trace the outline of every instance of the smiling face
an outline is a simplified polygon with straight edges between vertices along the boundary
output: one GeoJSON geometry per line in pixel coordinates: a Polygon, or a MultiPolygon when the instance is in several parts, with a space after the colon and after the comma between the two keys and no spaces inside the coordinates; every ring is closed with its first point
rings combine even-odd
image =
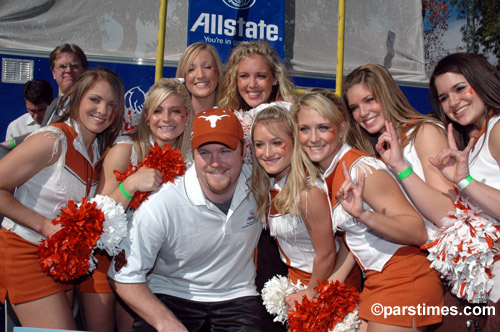
{"type": "Polygon", "coordinates": [[[382,106],[376,99],[374,94],[363,84],[354,84],[346,93],[348,103],[348,107],[352,113],[354,120],[364,129],[371,134],[382,133],[385,129],[385,118],[382,106]]]}
{"type": "Polygon", "coordinates": [[[148,122],[151,133],[155,141],[162,147],[166,144],[172,145],[175,141],[185,130],[188,119],[188,111],[184,105],[184,99],[176,93],[170,93],[151,113],[148,122]]]}
{"type": "Polygon", "coordinates": [[[238,91],[240,95],[248,105],[252,108],[259,106],[260,104],[269,102],[273,87],[277,82],[277,78],[273,75],[271,67],[263,56],[257,54],[252,56],[243,58],[238,65],[238,71],[237,75],[238,79],[238,91]]]}
{"type": "Polygon", "coordinates": [[[275,177],[277,181],[287,175],[290,169],[293,150],[293,141],[291,137],[285,134],[286,133],[282,130],[277,129],[285,125],[283,120],[268,120],[267,123],[260,122],[254,125],[253,134],[253,143],[255,156],[258,162],[269,175],[275,177]]]}
{"type": "Polygon", "coordinates": [[[58,54],[54,62],[53,77],[56,81],[62,93],[64,94],[75,84],[79,77],[84,71],[84,69],[82,65],[79,57],[75,54],[71,52],[63,52],[58,54]]]}
{"type": "Polygon", "coordinates": [[[300,109],[297,115],[298,133],[298,138],[302,147],[312,161],[319,164],[322,169],[325,170],[329,167],[339,147],[341,137],[344,133],[344,126],[338,126],[332,123],[327,119],[321,116],[319,112],[311,108],[305,106],[300,109]]]}
{"type": "Polygon", "coordinates": [[[104,131],[112,124],[116,114],[116,109],[117,101],[113,90],[110,84],[103,80],[98,80],[82,97],[79,108],[79,115],[80,127],[85,144],[89,144],[94,140],[96,136],[104,131]]]}
{"type": "Polygon", "coordinates": [[[486,108],[484,103],[477,93],[476,93],[462,74],[448,72],[435,77],[435,85],[438,97],[444,112],[451,120],[465,126],[473,124],[477,128],[481,128],[486,121],[486,108]]]}
{"type": "Polygon", "coordinates": [[[186,86],[193,97],[198,98],[206,98],[214,95],[218,84],[218,70],[215,59],[213,57],[207,50],[201,50],[195,58],[185,74],[186,86]]]}
{"type": "Polygon", "coordinates": [[[228,201],[233,195],[236,188],[243,163],[243,144],[240,140],[236,149],[232,150],[228,146],[218,143],[209,143],[199,146],[193,153],[193,157],[198,179],[204,194],[211,201],[217,203],[222,203],[228,201]]]}

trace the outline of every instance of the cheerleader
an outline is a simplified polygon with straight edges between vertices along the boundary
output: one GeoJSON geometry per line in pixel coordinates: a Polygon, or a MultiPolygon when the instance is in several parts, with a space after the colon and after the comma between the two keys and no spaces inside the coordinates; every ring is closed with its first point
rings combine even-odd
{"type": "MultiPolygon", "coordinates": [[[[42,271],[37,254],[37,246],[41,240],[53,235],[62,227],[51,222],[67,204],[68,200],[80,201],[83,197],[92,198],[97,186],[100,172],[99,165],[106,149],[114,142],[122,125],[124,97],[123,86],[118,76],[107,68],[94,68],[81,75],[78,81],[64,97],[69,103],[68,111],[60,121],[35,132],[0,161],[0,214],[5,216],[0,233],[0,299],[3,303],[7,296],[22,326],[56,329],[75,330],[76,325],[72,309],[74,284],[58,282],[42,271]],[[14,196],[9,191],[17,187],[14,196]]],[[[112,292],[105,273],[95,272],[80,285],[80,291],[90,295],[82,297],[84,307],[101,307],[107,303],[106,296],[112,292]]],[[[85,315],[88,323],[95,317],[85,315]]]]}
{"type": "Polygon", "coordinates": [[[267,221],[267,225],[279,248],[282,261],[289,267],[288,278],[295,284],[299,281],[308,288],[289,295],[286,300],[289,308],[293,308],[296,301],[301,303],[304,294],[311,299],[318,294],[314,287],[318,286],[318,280],[324,281],[331,275],[334,264],[336,251],[330,213],[330,207],[325,184],[319,177],[318,171],[305,154],[296,139],[297,131],[289,110],[276,106],[270,106],[258,114],[254,120],[251,134],[254,151],[254,160],[252,174],[251,189],[256,199],[258,208],[255,213],[255,217],[267,221]]]}
{"type": "Polygon", "coordinates": [[[383,162],[351,147],[354,141],[347,113],[341,102],[334,102],[320,93],[311,92],[303,95],[293,107],[293,116],[298,126],[300,143],[310,158],[324,174],[328,186],[333,208],[333,224],[345,232],[344,244],[349,251],[349,255],[341,248],[335,270],[330,280],[343,281],[355,260],[365,272],[366,279],[363,290],[360,295],[359,316],[362,320],[360,330],[365,331],[377,328],[394,331],[423,331],[427,326],[441,321],[441,315],[420,315],[408,313],[384,317],[371,311],[372,306],[377,303],[383,306],[396,307],[426,305],[442,305],[443,299],[441,283],[437,272],[430,268],[425,254],[417,247],[427,241],[427,235],[423,220],[407,200],[393,177],[383,162]]]}
{"type": "MultiPolygon", "coordinates": [[[[467,203],[470,209],[481,210],[485,218],[490,220],[492,224],[497,226],[500,218],[500,176],[498,172],[500,161],[500,126],[497,122],[500,118],[500,73],[487,60],[477,54],[465,53],[456,53],[447,56],[440,60],[434,70],[430,80],[430,87],[431,99],[434,105],[438,116],[448,128],[448,139],[450,147],[441,151],[430,161],[450,182],[454,183],[460,192],[461,201],[467,203]]],[[[496,254],[491,272],[494,284],[489,295],[489,304],[500,310],[498,303],[500,296],[500,265],[496,254]]],[[[499,325],[497,315],[488,316],[487,324],[485,330],[496,331],[499,325]]]]}

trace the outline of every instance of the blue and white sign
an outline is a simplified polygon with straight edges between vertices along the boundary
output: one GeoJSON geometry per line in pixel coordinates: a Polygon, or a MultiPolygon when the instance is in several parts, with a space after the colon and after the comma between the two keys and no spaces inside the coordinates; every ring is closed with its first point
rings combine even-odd
{"type": "Polygon", "coordinates": [[[267,40],[272,47],[276,50],[282,59],[284,59],[284,42],[285,0],[190,0],[188,18],[188,45],[200,41],[213,45],[219,52],[222,62],[226,62],[233,47],[244,41],[256,41],[262,39],[267,40]]]}

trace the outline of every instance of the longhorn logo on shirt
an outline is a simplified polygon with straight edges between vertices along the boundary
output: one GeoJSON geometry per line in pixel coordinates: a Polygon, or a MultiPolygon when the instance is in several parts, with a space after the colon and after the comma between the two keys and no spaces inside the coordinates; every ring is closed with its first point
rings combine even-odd
{"type": "Polygon", "coordinates": [[[226,114],[224,115],[219,115],[221,116],[216,115],[204,116],[199,116],[199,118],[204,118],[205,120],[210,122],[211,126],[211,128],[215,128],[216,126],[217,121],[222,119],[224,117],[228,117],[231,115],[226,114]]]}

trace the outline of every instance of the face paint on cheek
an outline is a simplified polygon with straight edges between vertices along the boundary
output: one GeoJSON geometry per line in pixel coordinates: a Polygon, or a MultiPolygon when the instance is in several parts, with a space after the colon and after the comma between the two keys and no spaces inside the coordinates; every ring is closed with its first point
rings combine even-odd
{"type": "Polygon", "coordinates": [[[285,145],[284,145],[280,147],[283,151],[286,151],[287,150],[287,146],[285,145]]]}
{"type": "Polygon", "coordinates": [[[183,121],[185,119],[185,115],[183,114],[181,114],[180,117],[183,121]]]}
{"type": "Polygon", "coordinates": [[[336,130],[333,129],[328,132],[331,133],[333,135],[335,135],[336,131],[336,130]]]}
{"type": "Polygon", "coordinates": [[[474,93],[473,89],[471,87],[469,90],[464,93],[464,94],[468,94],[473,95],[474,93]]]}

